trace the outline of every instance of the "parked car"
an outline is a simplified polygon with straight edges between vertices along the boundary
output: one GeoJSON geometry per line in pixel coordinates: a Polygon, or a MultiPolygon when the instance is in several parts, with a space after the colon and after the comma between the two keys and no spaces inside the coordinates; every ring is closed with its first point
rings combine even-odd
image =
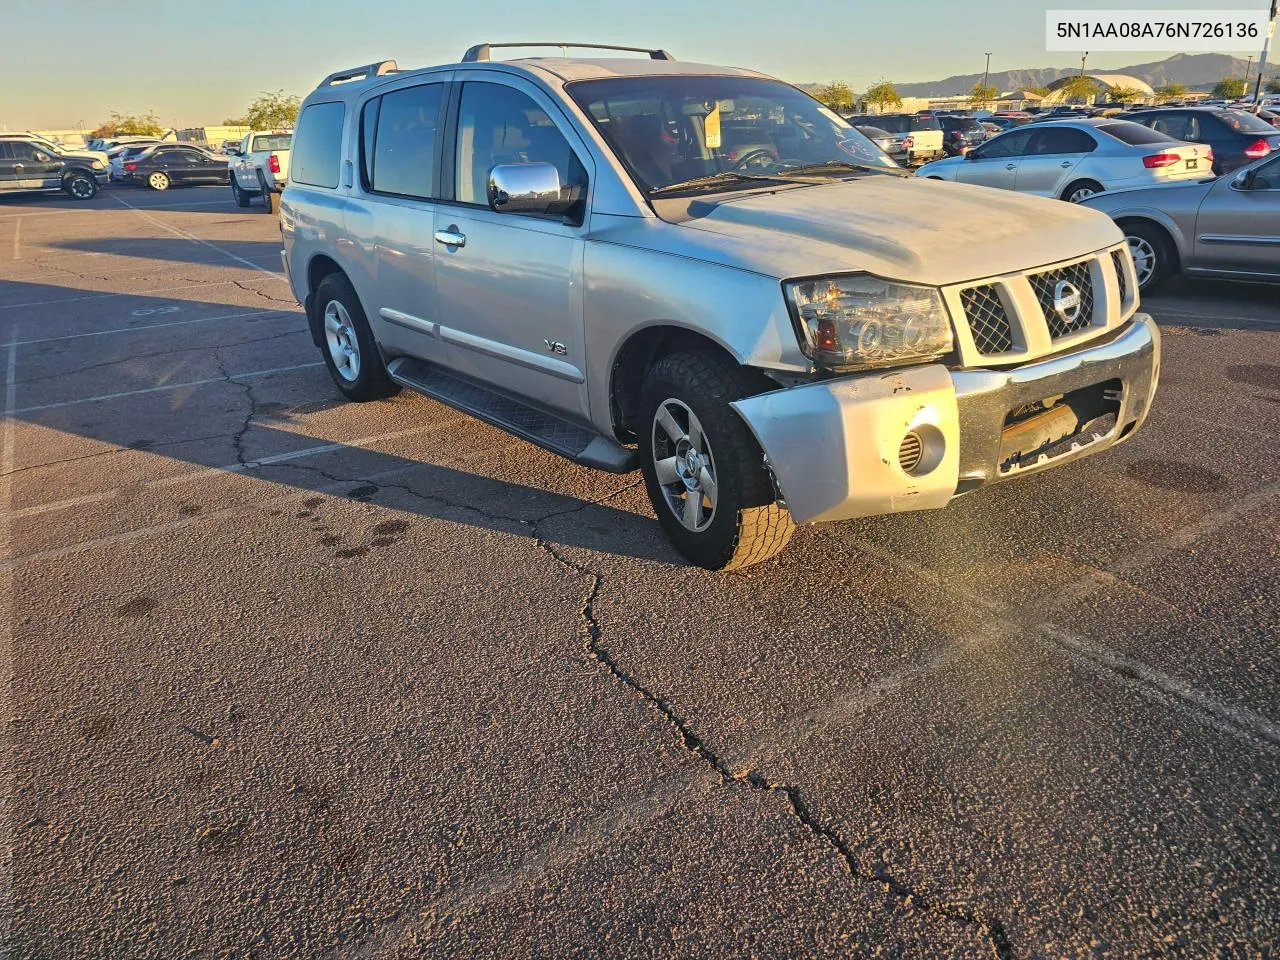
{"type": "Polygon", "coordinates": [[[943,131],[944,150],[948,157],[961,157],[986,139],[986,132],[978,121],[971,118],[946,115],[939,118],[943,131]]]}
{"type": "Polygon", "coordinates": [[[44,192],[61,191],[78,200],[88,200],[97,195],[100,182],[105,180],[106,172],[100,161],[66,156],[24,139],[9,137],[0,139],[0,192],[44,192]]]}
{"type": "Polygon", "coordinates": [[[237,206],[248,207],[253,196],[262,197],[267,210],[271,210],[271,194],[281,191],[287,179],[293,130],[278,129],[269,131],[252,131],[244,137],[230,162],[230,186],[237,206]]]}
{"type": "Polygon", "coordinates": [[[905,166],[910,162],[910,150],[912,143],[912,135],[894,134],[877,127],[863,124],[855,124],[854,128],[898,164],[905,166]]]}
{"type": "Polygon", "coordinates": [[[916,165],[945,156],[942,127],[937,118],[931,113],[910,114],[896,113],[859,116],[851,122],[868,124],[892,134],[911,138],[908,165],[916,165]]]}
{"type": "Polygon", "coordinates": [[[0,139],[19,140],[33,144],[38,148],[48,153],[55,154],[68,161],[83,161],[88,163],[95,172],[106,169],[108,159],[103,152],[89,149],[81,150],[66,147],[37,134],[31,133],[0,133],[0,139]],[[97,161],[104,165],[100,168],[93,167],[93,161],[97,161]]]}
{"type": "Polygon", "coordinates": [[[1179,140],[1204,144],[1214,150],[1214,173],[1224,175],[1280,149],[1280,131],[1266,121],[1244,112],[1204,107],[1124,113],[1120,118],[1141,124],[1179,140]]]}
{"type": "Polygon", "coordinates": [[[110,161],[110,180],[115,181],[127,181],[133,179],[132,168],[126,169],[126,165],[134,162],[139,156],[157,148],[160,144],[156,142],[143,141],[139,143],[122,145],[110,161]]]}
{"type": "Polygon", "coordinates": [[[330,74],[303,102],[280,212],[286,272],[337,389],[354,402],[386,397],[404,386],[432,396],[580,463],[624,473],[639,468],[661,525],[684,556],[708,568],[742,567],[774,556],[800,523],[938,507],[979,486],[1067,463],[1124,441],[1145,419],[1156,383],[1160,338],[1152,319],[1138,313],[1132,265],[1122,233],[1106,216],[1033,198],[912,179],[841,118],[792,86],[751,71],[678,62],[656,49],[648,59],[529,59],[490,64],[490,45],[479,45],[457,64],[400,72],[391,60],[330,74]],[[718,129],[729,122],[758,125],[780,156],[747,164],[726,158],[718,129]]]}
{"type": "Polygon", "coordinates": [[[1255,281],[1266,280],[1280,282],[1280,152],[1231,175],[1208,181],[1095,196],[1084,203],[1111,216],[1126,234],[1139,286],[1143,292],[1153,291],[1174,274],[1255,281]]]}
{"type": "Polygon", "coordinates": [[[984,119],[984,124],[989,124],[998,128],[1003,131],[1027,124],[1031,120],[1030,116],[1022,117],[1007,115],[996,114],[984,119]]]}
{"type": "Polygon", "coordinates": [[[1212,176],[1213,153],[1202,145],[1183,143],[1137,124],[1107,119],[1044,122],[1005,132],[961,157],[943,160],[919,168],[917,176],[976,184],[1077,202],[1090,195],[1104,191],[1212,176]]]}
{"type": "Polygon", "coordinates": [[[227,184],[229,175],[227,160],[190,145],[163,143],[138,155],[133,159],[124,163],[124,169],[135,184],[144,185],[152,190],[163,191],[175,186],[206,184],[227,184]]]}

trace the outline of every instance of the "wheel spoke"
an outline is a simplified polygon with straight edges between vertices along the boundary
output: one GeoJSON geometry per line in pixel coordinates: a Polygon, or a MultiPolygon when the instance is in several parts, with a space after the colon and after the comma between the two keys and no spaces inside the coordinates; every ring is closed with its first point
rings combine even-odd
{"type": "Polygon", "coordinates": [[[718,489],[715,479],[708,468],[705,466],[700,470],[698,478],[700,489],[707,497],[713,508],[716,502],[718,489]]]}
{"type": "Polygon", "coordinates": [[[679,426],[671,415],[666,406],[661,406],[657,414],[657,420],[673,443],[679,441],[685,437],[685,433],[679,426]]]}
{"type": "Polygon", "coordinates": [[[336,316],[330,313],[326,312],[324,320],[326,330],[336,334],[341,330],[342,325],[336,316]]]}
{"type": "Polygon", "coordinates": [[[704,452],[704,441],[700,423],[694,415],[690,411],[688,433],[689,441],[694,450],[700,452],[704,452]]]}
{"type": "Polygon", "coordinates": [[[688,529],[696,529],[700,520],[701,510],[701,494],[697,491],[689,491],[686,495],[683,511],[683,520],[688,529]]]}
{"type": "Polygon", "coordinates": [[[660,460],[655,461],[656,474],[659,484],[666,485],[679,482],[679,478],[676,467],[677,459],[674,455],[660,460]]]}

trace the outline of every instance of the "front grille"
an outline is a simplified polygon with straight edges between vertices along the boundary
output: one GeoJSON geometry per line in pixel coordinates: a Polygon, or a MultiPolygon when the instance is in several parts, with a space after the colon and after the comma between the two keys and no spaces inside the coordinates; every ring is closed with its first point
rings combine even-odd
{"type": "Polygon", "coordinates": [[[1111,254],[1117,277],[1119,298],[1122,304],[1127,298],[1127,280],[1128,282],[1126,259],[1127,261],[1126,252],[1121,249],[1113,250],[1111,254]]]}
{"type": "Polygon", "coordinates": [[[1004,353],[1012,348],[1013,342],[1010,320],[995,285],[988,284],[961,290],[960,299],[978,352],[985,355],[1004,353]]]}
{"type": "Polygon", "coordinates": [[[1092,321],[1094,301],[1092,278],[1089,261],[1083,261],[1065,267],[1029,276],[1029,280],[1043,313],[1052,338],[1057,339],[1086,328],[1092,321]],[[1080,308],[1074,319],[1062,315],[1054,306],[1058,285],[1063,282],[1070,284],[1080,293],[1080,308]]]}

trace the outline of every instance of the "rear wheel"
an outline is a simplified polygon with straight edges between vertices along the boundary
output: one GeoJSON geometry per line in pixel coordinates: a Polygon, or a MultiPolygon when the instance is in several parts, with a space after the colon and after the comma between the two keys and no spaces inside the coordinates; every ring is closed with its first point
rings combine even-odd
{"type": "Polygon", "coordinates": [[[236,205],[243,208],[250,206],[250,195],[241,188],[234,173],[229,173],[231,191],[236,205]]]}
{"type": "Polygon", "coordinates": [[[81,171],[75,171],[64,178],[62,185],[63,190],[72,197],[78,200],[89,200],[95,197],[99,188],[97,181],[93,176],[81,171]]]}
{"type": "Polygon", "coordinates": [[[259,177],[260,193],[267,213],[274,213],[273,200],[274,195],[272,188],[267,182],[263,173],[259,171],[259,177]]]}
{"type": "Polygon", "coordinates": [[[390,380],[359,300],[347,277],[340,273],[331,273],[322,280],[315,294],[313,309],[319,311],[323,358],[337,387],[349,400],[361,402],[389,397],[399,391],[399,386],[390,380]]]}
{"type": "Polygon", "coordinates": [[[788,511],[778,503],[758,445],[743,420],[729,407],[729,403],[760,391],[761,386],[752,375],[730,359],[709,352],[671,354],[655,362],[642,386],[639,424],[642,470],[650,500],[666,534],[679,551],[696,564],[711,569],[734,569],[749,566],[777,555],[788,543],[795,529],[788,511]]]}
{"type": "Polygon", "coordinates": [[[147,175],[146,182],[151,189],[158,191],[164,191],[170,188],[171,182],[167,174],[161,171],[154,171],[147,175]]]}
{"type": "Polygon", "coordinates": [[[1064,191],[1060,198],[1073,203],[1077,203],[1091,196],[1104,191],[1104,187],[1098,182],[1091,180],[1082,180],[1071,183],[1064,191]]]}
{"type": "Polygon", "coordinates": [[[1133,258],[1140,293],[1154,292],[1167,280],[1174,270],[1174,256],[1170,240],[1163,230],[1150,223],[1137,222],[1126,224],[1124,228],[1130,252],[1133,258]]]}

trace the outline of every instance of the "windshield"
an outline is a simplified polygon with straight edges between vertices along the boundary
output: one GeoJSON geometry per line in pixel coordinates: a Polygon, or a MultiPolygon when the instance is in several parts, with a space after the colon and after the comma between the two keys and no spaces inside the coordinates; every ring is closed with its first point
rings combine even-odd
{"type": "Polygon", "coordinates": [[[254,137],[250,148],[250,152],[289,150],[291,143],[292,135],[287,134],[279,135],[262,135],[254,137]]]}
{"type": "Polygon", "coordinates": [[[787,171],[831,165],[824,175],[835,177],[857,176],[857,171],[838,164],[860,164],[899,171],[896,164],[842,118],[802,92],[781,82],[752,77],[686,76],[615,78],[575,82],[566,88],[646,192],[720,174],[739,173],[744,177],[724,177],[711,182],[717,190],[759,186],[752,178],[784,175],[787,171]]]}
{"type": "Polygon", "coordinates": [[[1235,132],[1250,134],[1254,133],[1265,134],[1273,134],[1277,132],[1275,128],[1263,120],[1251,114],[1238,111],[1223,111],[1217,115],[1222,120],[1235,132]]]}

